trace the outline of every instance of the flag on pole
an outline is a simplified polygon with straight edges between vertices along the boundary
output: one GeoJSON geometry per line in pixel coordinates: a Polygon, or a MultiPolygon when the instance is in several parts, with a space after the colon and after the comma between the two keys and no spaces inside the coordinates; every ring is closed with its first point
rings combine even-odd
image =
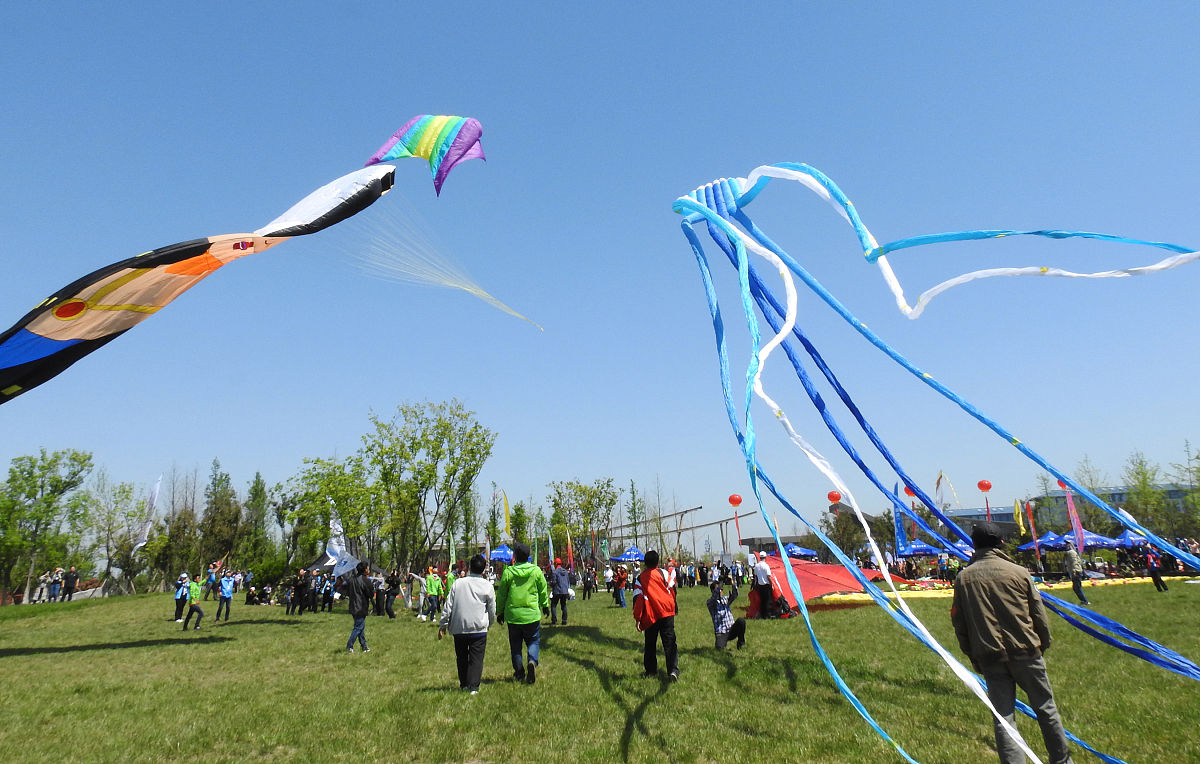
{"type": "Polygon", "coordinates": [[[554,559],[554,548],[552,536],[548,529],[548,561],[552,566],[554,559]]]}
{"type": "Polygon", "coordinates": [[[355,569],[359,561],[349,554],[343,528],[339,519],[331,516],[330,523],[330,537],[325,549],[329,555],[335,558],[335,564],[332,571],[333,577],[339,577],[350,571],[355,569]]]}
{"type": "Polygon", "coordinates": [[[574,569],[573,552],[573,546],[571,542],[569,527],[567,530],[567,561],[568,569],[572,570],[574,569]]]}
{"type": "Polygon", "coordinates": [[[511,534],[510,517],[510,509],[508,500],[505,492],[501,490],[504,505],[505,531],[505,536],[510,539],[512,538],[511,534]]]}
{"type": "Polygon", "coordinates": [[[1019,500],[1014,500],[1014,521],[1017,525],[1020,533],[1023,537],[1025,530],[1021,512],[1021,508],[1019,500]]]}
{"type": "Polygon", "coordinates": [[[1076,509],[1071,490],[1065,487],[1068,514],[1074,534],[1076,550],[1082,557],[1084,553],[1084,532],[1076,509]]]}
{"type": "Polygon", "coordinates": [[[161,473],[149,495],[146,504],[146,518],[142,526],[136,543],[131,553],[135,554],[144,546],[148,543],[150,531],[153,525],[154,513],[156,503],[162,479],[161,473]]]}
{"type": "Polygon", "coordinates": [[[1027,501],[1025,505],[1026,512],[1030,525],[1030,531],[1034,539],[1035,553],[1040,562],[1040,550],[1038,542],[1038,536],[1035,525],[1032,507],[1032,502],[1027,501]]]}

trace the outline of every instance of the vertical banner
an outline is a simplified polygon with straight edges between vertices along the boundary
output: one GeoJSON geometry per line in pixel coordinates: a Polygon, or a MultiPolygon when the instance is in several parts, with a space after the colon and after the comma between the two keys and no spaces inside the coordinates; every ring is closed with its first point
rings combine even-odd
{"type": "Polygon", "coordinates": [[[573,550],[573,546],[568,527],[567,534],[567,565],[569,570],[574,570],[573,550]]]}
{"type": "Polygon", "coordinates": [[[1084,532],[1074,502],[1072,492],[1068,486],[1065,490],[1069,517],[1075,538],[1075,545],[1078,553],[1082,557],[1084,553],[1084,532]]]}
{"type": "Polygon", "coordinates": [[[1025,532],[1024,524],[1021,512],[1021,509],[1019,500],[1014,500],[1014,508],[1013,513],[1014,521],[1017,525],[1021,536],[1023,536],[1025,532]]]}
{"type": "Polygon", "coordinates": [[[510,521],[510,512],[509,503],[505,492],[501,491],[504,503],[505,533],[505,537],[512,541],[510,521]]]}
{"type": "Polygon", "coordinates": [[[1038,542],[1038,536],[1035,525],[1032,507],[1032,502],[1027,501],[1025,505],[1026,512],[1030,525],[1030,531],[1034,540],[1035,553],[1040,563],[1040,550],[1038,542]]]}
{"type": "Polygon", "coordinates": [[[742,545],[742,536],[740,530],[740,526],[738,510],[735,507],[735,526],[738,538],[738,546],[741,547],[742,545]]]}

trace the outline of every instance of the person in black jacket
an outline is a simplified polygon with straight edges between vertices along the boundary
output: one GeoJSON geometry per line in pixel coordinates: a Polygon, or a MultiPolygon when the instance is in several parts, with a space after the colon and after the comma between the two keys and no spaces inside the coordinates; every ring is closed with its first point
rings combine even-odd
{"type": "Polygon", "coordinates": [[[354,571],[346,576],[346,584],[345,589],[348,600],[349,613],[355,621],[347,645],[347,652],[354,653],[353,647],[356,637],[359,642],[364,653],[369,652],[365,634],[365,622],[373,592],[373,584],[367,576],[369,571],[366,562],[359,562],[354,571]]]}

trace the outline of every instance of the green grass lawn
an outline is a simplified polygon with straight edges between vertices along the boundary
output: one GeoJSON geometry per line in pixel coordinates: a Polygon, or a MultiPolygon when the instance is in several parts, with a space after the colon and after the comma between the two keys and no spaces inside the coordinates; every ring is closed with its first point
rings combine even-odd
{"type": "MultiPolygon", "coordinates": [[[[491,630],[481,693],[472,697],[458,691],[452,641],[436,641],[436,629],[404,613],[394,621],[368,617],[369,655],[343,653],[352,619],[344,612],[286,617],[281,608],[234,606],[232,621],[214,625],[209,601],[203,631],[182,632],[173,619],[171,594],[56,605],[0,608],[0,762],[128,761],[280,761],[555,762],[743,762],[763,755],[775,761],[863,763],[901,761],[840,696],[814,654],[801,620],[751,622],[745,650],[714,651],[703,589],[681,591],[677,627],[682,675],[679,683],[640,678],[641,640],[628,610],[615,609],[607,597],[572,603],[570,627],[544,627],[542,660],[536,686],[513,684],[504,626],[491,630]]],[[[884,728],[920,762],[994,762],[990,716],[939,660],[873,606],[814,612],[818,635],[845,679],[884,728]]],[[[1200,761],[1200,712],[1196,684],[1101,644],[1052,616],[1055,643],[1046,658],[1066,727],[1100,750],[1131,762],[1200,761]]],[[[1090,589],[1095,608],[1194,659],[1200,658],[1200,586],[1176,583],[1163,595],[1147,584],[1090,589]]],[[[912,607],[944,645],[957,654],[948,616],[949,600],[913,600],[912,607]]],[[[1036,751],[1044,752],[1035,722],[1021,717],[1017,723],[1036,751]]],[[[1076,748],[1076,762],[1095,760],[1076,748]]]]}

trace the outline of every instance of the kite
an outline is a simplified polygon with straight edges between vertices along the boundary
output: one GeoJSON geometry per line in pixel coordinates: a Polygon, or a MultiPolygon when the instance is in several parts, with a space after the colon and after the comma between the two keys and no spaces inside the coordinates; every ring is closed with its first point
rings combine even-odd
{"type": "MultiPolygon", "coordinates": [[[[794,429],[785,412],[767,392],[763,382],[763,368],[775,349],[782,349],[823,422],[855,465],[900,515],[914,516],[903,500],[872,471],[846,437],[801,362],[801,351],[807,354],[870,441],[905,487],[912,491],[958,541],[945,538],[919,523],[949,553],[966,560],[970,553],[969,538],[911,478],[866,419],[822,356],[797,323],[797,278],[880,351],[1017,448],[1022,453],[1128,527],[1192,565],[1200,565],[1200,559],[1174,547],[1115,510],[1047,462],[1017,438],[887,344],[834,297],[808,271],[769,238],[747,215],[745,209],[773,178],[797,181],[827,201],[853,228],[868,262],[878,265],[904,316],[916,319],[936,294],[976,279],[1002,275],[1045,275],[1094,278],[1126,277],[1173,268],[1200,259],[1200,253],[1185,247],[1106,234],[1052,230],[977,230],[917,237],[879,246],[852,205],[832,180],[808,165],[787,163],[756,168],[747,178],[719,179],[677,199],[672,208],[683,216],[682,227],[698,263],[714,328],[726,412],[742,451],[762,517],[781,548],[777,530],[763,503],[762,487],[814,532],[888,615],[939,656],[976,696],[994,712],[981,681],[938,644],[897,593],[894,603],[862,575],[855,564],[778,491],[759,459],[752,409],[755,396],[766,404],[791,440],[846,499],[866,532],[868,543],[889,588],[896,589],[855,497],[831,463],[794,429]],[[1162,248],[1176,253],[1156,264],[1123,270],[1081,274],[1049,267],[981,270],[951,279],[923,293],[915,306],[909,306],[885,254],[925,244],[1014,236],[1033,235],[1056,239],[1081,238],[1162,248]],[[702,225],[737,270],[743,312],[752,345],[741,408],[734,402],[724,324],[708,259],[695,227],[702,225]],[[765,260],[784,283],[783,301],[770,291],[749,257],[751,253],[765,260]],[[760,314],[773,332],[765,341],[760,329],[760,314]]],[[[1189,660],[1110,621],[1045,594],[1046,603],[1078,627],[1130,653],[1185,676],[1200,678],[1200,668],[1189,660]],[[1100,634],[1092,626],[1103,628],[1144,647],[1139,649],[1100,634]]],[[[820,645],[802,601],[800,606],[814,649],[841,692],[875,731],[908,761],[913,759],[878,725],[846,684],[820,645]]],[[[1068,732],[1068,737],[1109,762],[1120,760],[1097,752],[1068,732]]],[[[799,587],[790,566],[783,566],[791,587],[799,587]]],[[[1027,755],[1038,760],[1015,733],[1027,755]]]]}
{"type": "Polygon", "coordinates": [[[476,119],[454,116],[420,115],[413,118],[392,135],[366,163],[367,167],[382,162],[411,157],[423,158],[429,161],[435,191],[439,196],[443,184],[450,171],[461,162],[475,158],[486,160],[481,144],[482,127],[476,119]]]}
{"type": "Polygon", "coordinates": [[[350,217],[373,203],[392,187],[395,167],[385,166],[356,170],[314,191],[271,222],[252,233],[218,235],[174,244],[108,265],[81,278],[46,298],[12,327],[0,335],[0,405],[45,382],[157,312],[223,265],[245,256],[261,252],[292,237],[313,234],[350,217]]]}

